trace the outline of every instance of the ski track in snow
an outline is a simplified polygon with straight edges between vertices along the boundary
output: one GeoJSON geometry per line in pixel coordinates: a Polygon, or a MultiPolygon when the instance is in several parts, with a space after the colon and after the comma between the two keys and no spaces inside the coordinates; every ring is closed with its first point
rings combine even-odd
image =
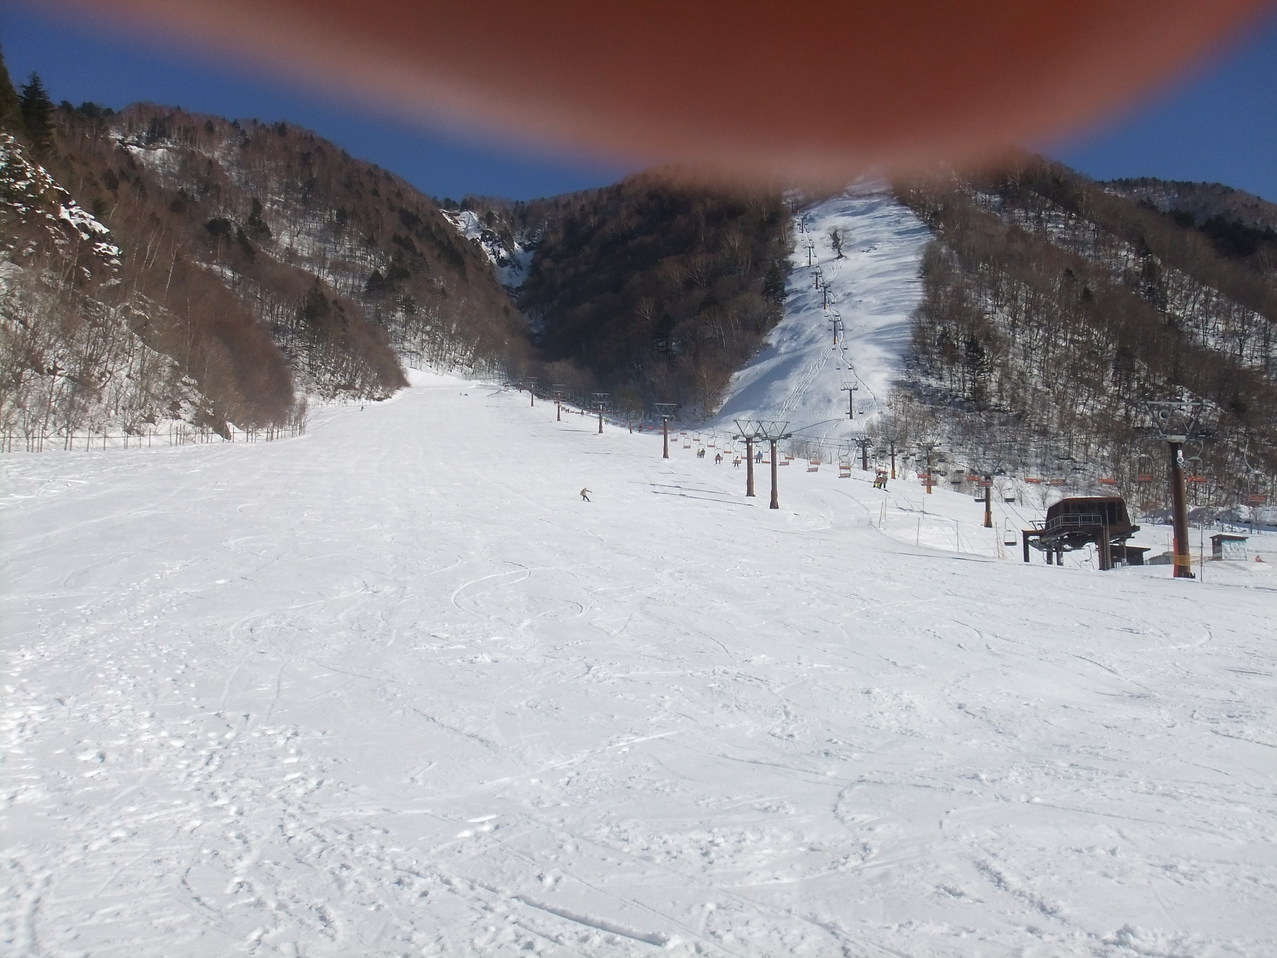
{"type": "MultiPolygon", "coordinates": [[[[780,510],[768,510],[765,470],[755,500],[743,497],[744,472],[677,447],[661,460],[659,435],[631,435],[488,386],[417,373],[413,388],[384,405],[319,410],[306,437],[269,444],[3,457],[3,718],[1,951],[17,956],[428,955],[1270,955],[1277,946],[1277,748],[1272,620],[1277,586],[1267,569],[1212,569],[1203,582],[1173,581],[1166,570],[1052,568],[1008,558],[969,497],[900,480],[875,491],[868,475],[781,469],[780,510]]],[[[810,356],[776,393],[816,420],[845,410],[845,394],[817,395],[827,374],[810,356]]],[[[878,200],[852,194],[840,199],[892,236],[913,228],[878,200]]],[[[898,317],[901,298],[846,263],[829,282],[845,280],[898,317]]],[[[858,361],[857,374],[885,397],[887,376],[858,361]]],[[[851,238],[846,249],[887,254],[889,243],[851,238]]]]}

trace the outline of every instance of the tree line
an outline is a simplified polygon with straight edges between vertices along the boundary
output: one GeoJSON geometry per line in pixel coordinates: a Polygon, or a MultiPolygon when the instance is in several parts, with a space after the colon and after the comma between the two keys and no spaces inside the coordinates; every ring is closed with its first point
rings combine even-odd
{"type": "Polygon", "coordinates": [[[789,212],[779,191],[726,191],[695,182],[691,177],[657,172],[630,177],[614,186],[528,207],[522,216],[536,219],[538,242],[530,271],[518,294],[518,303],[530,319],[542,362],[551,366],[573,363],[583,375],[584,385],[609,391],[621,405],[640,406],[654,402],[676,402],[691,414],[710,411],[719,402],[732,374],[748,360],[781,316],[791,238],[789,212]]]}

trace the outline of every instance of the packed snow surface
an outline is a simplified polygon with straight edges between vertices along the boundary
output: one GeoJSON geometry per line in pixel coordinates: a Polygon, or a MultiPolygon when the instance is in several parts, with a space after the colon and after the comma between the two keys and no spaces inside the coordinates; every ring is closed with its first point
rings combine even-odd
{"type": "Polygon", "coordinates": [[[873,489],[870,473],[796,463],[777,469],[779,509],[769,509],[769,465],[757,466],[757,497],[745,494],[746,468],[721,436],[702,459],[678,437],[664,460],[660,433],[640,432],[490,385],[416,373],[412,388],[386,404],[320,409],[303,437],[283,441],[2,458],[3,765],[0,769],[0,951],[13,956],[584,955],[1270,956],[1277,948],[1277,672],[1273,563],[1212,563],[1197,580],[1173,580],[1167,566],[1096,572],[1079,553],[1065,567],[1023,563],[1002,529],[1031,518],[1029,506],[998,503],[992,530],[969,494],[924,490],[911,475],[873,489]]]}

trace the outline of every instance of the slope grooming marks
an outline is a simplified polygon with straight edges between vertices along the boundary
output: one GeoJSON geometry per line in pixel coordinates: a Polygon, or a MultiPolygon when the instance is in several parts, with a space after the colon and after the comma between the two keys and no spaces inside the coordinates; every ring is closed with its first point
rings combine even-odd
{"type": "MultiPolygon", "coordinates": [[[[393,402],[318,409],[305,437],[276,442],[2,457],[0,824],[5,839],[0,934],[5,954],[170,956],[527,955],[1024,955],[1212,954],[1261,958],[1277,949],[1276,655],[1271,637],[1272,563],[1216,571],[1187,584],[1153,568],[1097,572],[1000,559],[1000,529],[983,529],[969,495],[901,480],[883,491],[864,470],[787,470],[781,510],[744,496],[744,471],[679,446],[664,460],[660,434],[582,428],[521,393],[421,373],[393,402]]],[[[818,418],[810,384],[797,408],[818,418]]],[[[856,369],[876,392],[879,379],[864,360],[856,369]]]]}

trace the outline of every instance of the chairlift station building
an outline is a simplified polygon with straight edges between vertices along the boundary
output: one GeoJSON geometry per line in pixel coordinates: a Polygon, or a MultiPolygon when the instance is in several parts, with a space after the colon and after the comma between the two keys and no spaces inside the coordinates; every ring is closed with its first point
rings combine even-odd
{"type": "Polygon", "coordinates": [[[1030,562],[1030,545],[1046,553],[1047,564],[1060,564],[1064,552],[1079,549],[1091,544],[1096,545],[1100,571],[1112,569],[1116,559],[1124,564],[1139,562],[1142,554],[1130,555],[1126,543],[1141,527],[1132,523],[1124,500],[1120,497],[1067,497],[1049,506],[1044,524],[1039,528],[1022,530],[1023,560],[1030,562]]]}

